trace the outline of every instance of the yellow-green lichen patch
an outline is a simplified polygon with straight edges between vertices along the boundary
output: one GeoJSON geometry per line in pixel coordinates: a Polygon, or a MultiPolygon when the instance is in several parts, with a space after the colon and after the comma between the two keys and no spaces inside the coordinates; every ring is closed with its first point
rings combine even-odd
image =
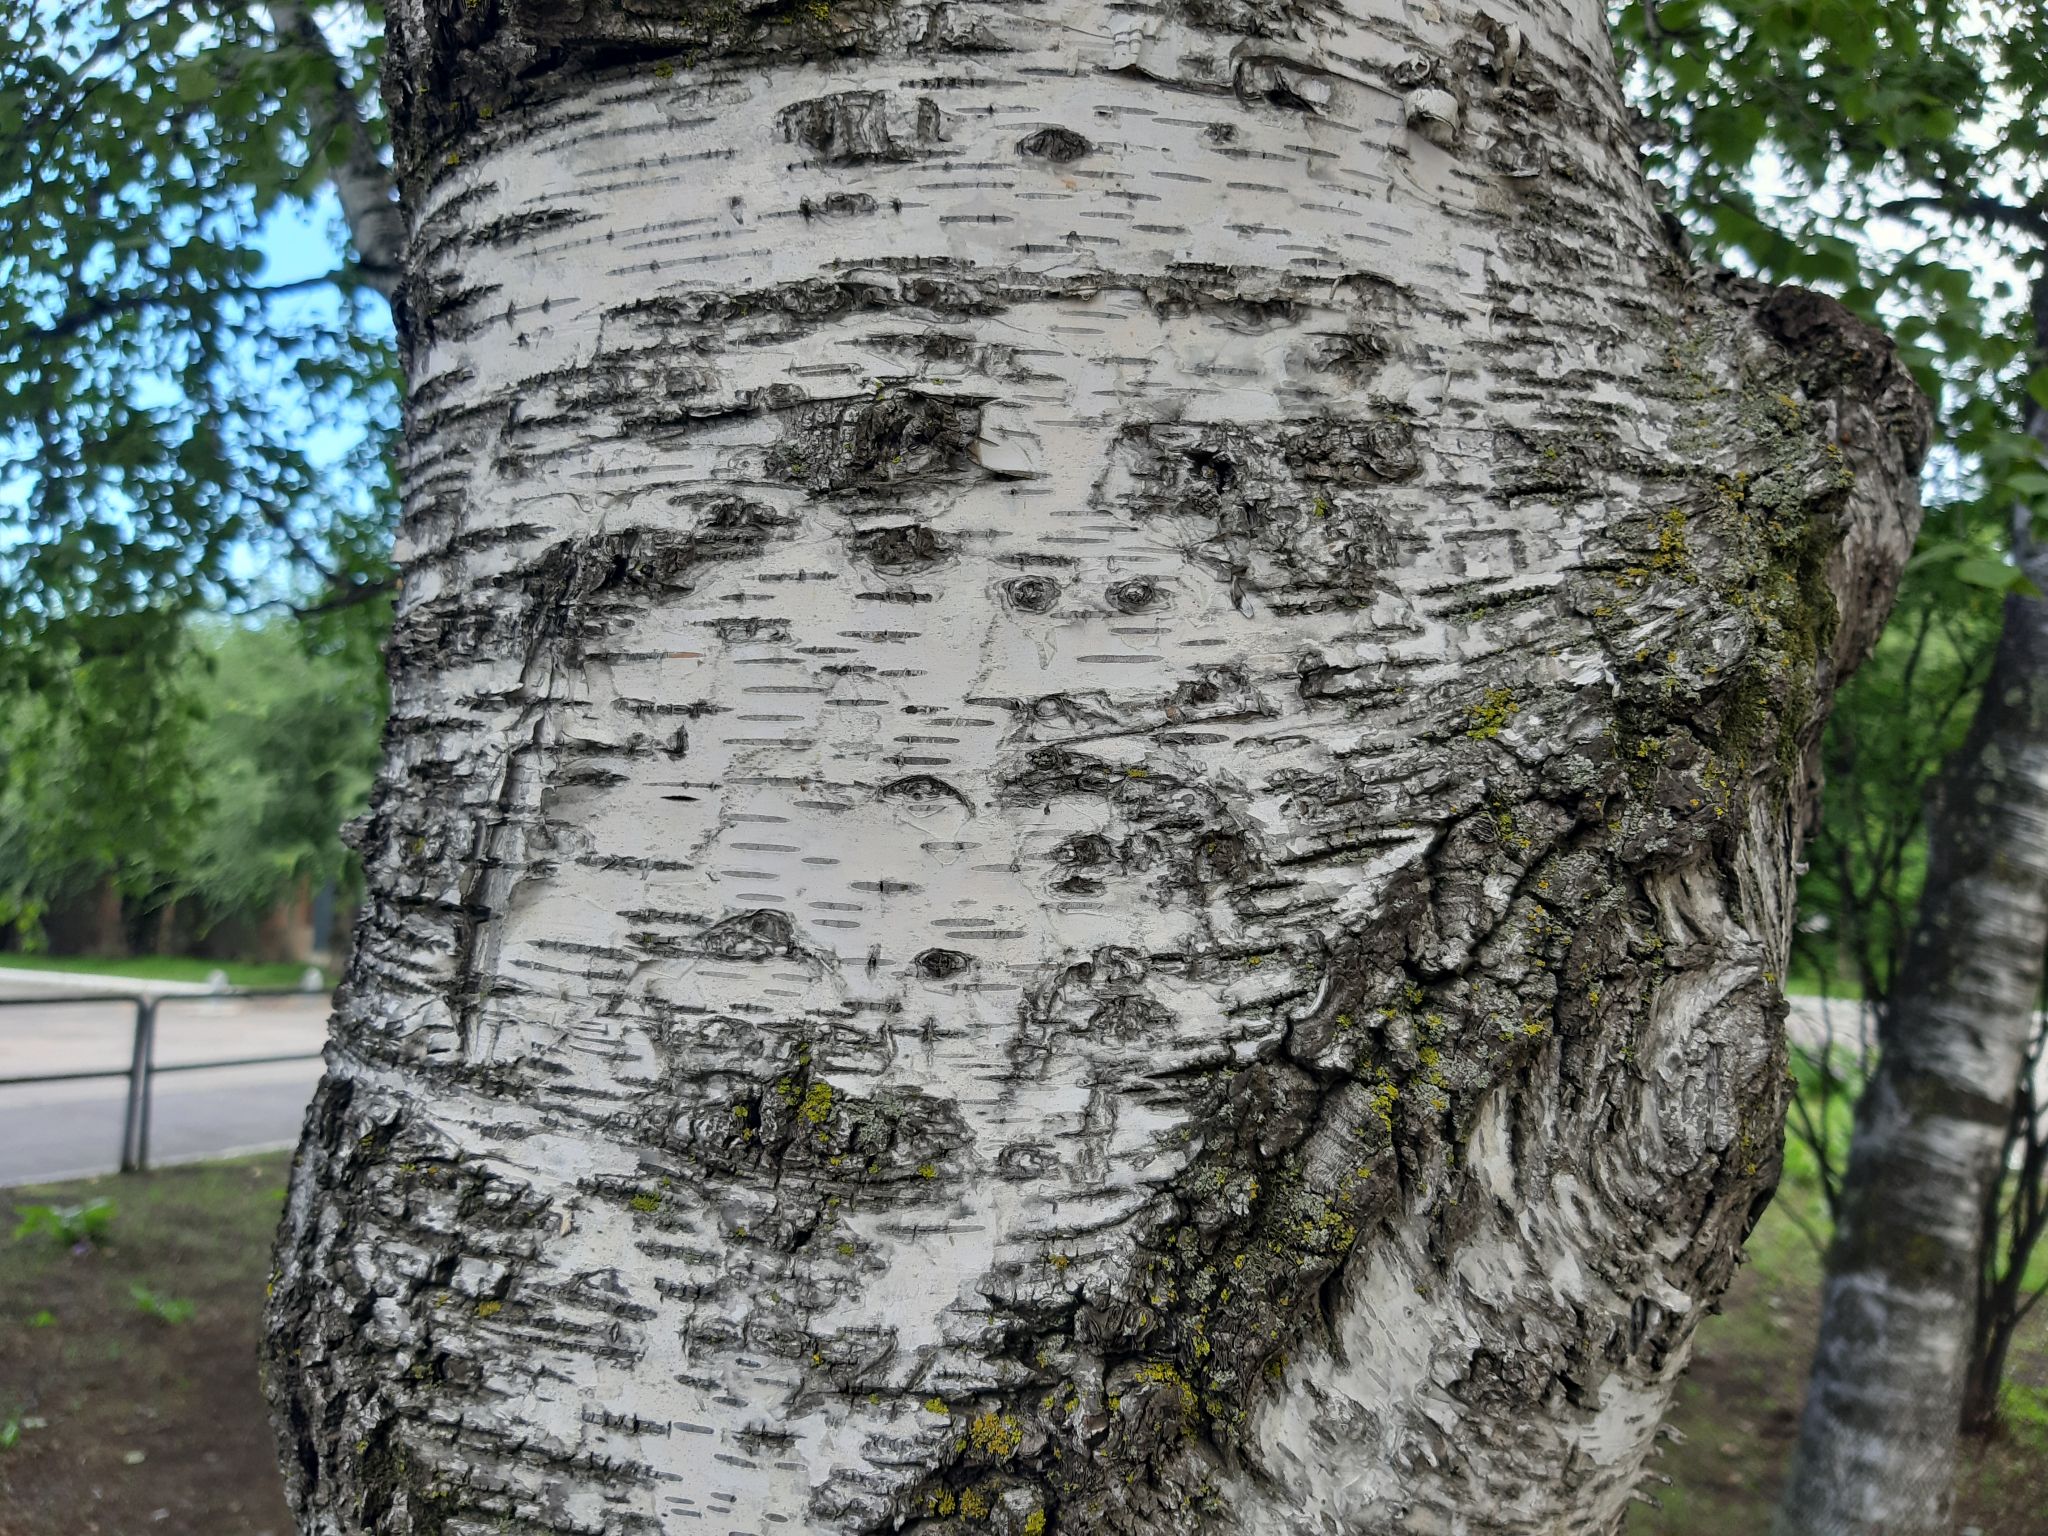
{"type": "Polygon", "coordinates": [[[822,1126],[831,1116],[833,1105],[833,1090],[829,1084],[822,1082],[812,1084],[806,1093],[799,1108],[799,1113],[805,1121],[814,1126],[822,1126]]]}
{"type": "Polygon", "coordinates": [[[1171,1363],[1164,1361],[1154,1361],[1138,1368],[1134,1374],[1135,1381],[1169,1388],[1176,1396],[1184,1422],[1191,1425],[1199,1402],[1195,1389],[1171,1363]]]}
{"type": "Polygon", "coordinates": [[[1695,574],[1688,534],[1688,517],[1683,509],[1673,508],[1665,512],[1659,524],[1657,547],[1649,562],[1651,569],[1662,573],[1691,578],[1695,574]]]}
{"type": "Polygon", "coordinates": [[[1469,712],[1470,725],[1465,733],[1468,737],[1479,740],[1490,740],[1496,738],[1521,710],[1513,690],[1506,688],[1494,688],[1488,690],[1481,702],[1473,706],[1469,712]]]}
{"type": "Polygon", "coordinates": [[[985,1413],[973,1420],[969,1427],[969,1439],[975,1449],[988,1456],[998,1459],[1004,1459],[1014,1454],[1022,1442],[1023,1434],[1018,1422],[1013,1416],[985,1413]]]}

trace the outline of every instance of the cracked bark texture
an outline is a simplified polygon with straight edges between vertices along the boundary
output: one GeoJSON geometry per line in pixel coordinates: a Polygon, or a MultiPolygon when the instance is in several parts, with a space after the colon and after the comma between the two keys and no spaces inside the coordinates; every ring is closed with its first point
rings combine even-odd
{"type": "MultiPolygon", "coordinates": [[[[2030,509],[2015,512],[2012,549],[2034,592],[2007,596],[1999,642],[1970,735],[1946,770],[1929,819],[1927,875],[1893,1006],[1881,1016],[1878,1067],[1860,1099],[1837,1230],[1824,1279],[1822,1319],[1794,1462],[1776,1522],[1780,1536],[1933,1536],[1950,1530],[1959,1433],[1984,1264],[1985,1206],[1995,1181],[2040,999],[2048,940],[2048,597],[2048,549],[2034,536],[2030,509]]],[[[2038,356],[2048,356],[2048,277],[2031,289],[2038,356]]],[[[2048,446],[2048,412],[2035,406],[2024,424],[2034,439],[2048,446]]]]}
{"type": "Polygon", "coordinates": [[[386,766],[359,838],[372,888],[282,1230],[266,1369],[302,1530],[376,1532],[1599,1532],[1617,1527],[1692,1336],[1776,1178],[1784,1080],[1780,972],[1819,715],[1880,624],[1915,527],[1925,408],[1882,341],[1825,300],[1689,271],[1636,171],[1598,6],[1232,0],[578,5],[394,3],[389,79],[411,235],[399,313],[411,370],[401,604],[386,766]]]}

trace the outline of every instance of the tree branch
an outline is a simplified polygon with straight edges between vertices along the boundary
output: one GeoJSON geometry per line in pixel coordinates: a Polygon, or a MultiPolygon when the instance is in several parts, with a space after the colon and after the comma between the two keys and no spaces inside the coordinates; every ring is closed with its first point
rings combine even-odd
{"type": "MultiPolygon", "coordinates": [[[[345,279],[350,269],[273,284],[225,283],[214,289],[148,291],[95,295],[38,329],[37,334],[47,340],[65,340],[99,320],[144,309],[190,307],[206,299],[228,295],[264,297],[316,289],[345,279]]],[[[371,272],[361,272],[363,283],[389,293],[371,272]]]]}
{"type": "Polygon", "coordinates": [[[246,612],[256,613],[271,610],[283,610],[299,620],[349,609],[396,590],[397,581],[395,576],[376,578],[366,578],[338,584],[337,589],[318,601],[300,605],[284,598],[276,598],[252,605],[246,612]]]}
{"type": "Polygon", "coordinates": [[[313,123],[314,158],[326,160],[329,174],[337,192],[365,281],[389,298],[395,289],[401,272],[404,232],[393,176],[378,156],[358,102],[325,35],[310,7],[295,0],[266,0],[279,41],[289,40],[326,61],[323,100],[309,104],[313,123]]]}
{"type": "Polygon", "coordinates": [[[344,610],[397,590],[396,577],[361,580],[347,584],[334,594],[317,603],[293,608],[294,614],[301,619],[344,610]]]}
{"type": "Polygon", "coordinates": [[[2034,208],[2012,204],[1988,195],[1941,192],[1896,198],[1878,205],[1873,211],[1879,215],[1897,217],[1916,212],[1936,211],[2002,225],[2048,241],[2048,214],[2034,208]]]}

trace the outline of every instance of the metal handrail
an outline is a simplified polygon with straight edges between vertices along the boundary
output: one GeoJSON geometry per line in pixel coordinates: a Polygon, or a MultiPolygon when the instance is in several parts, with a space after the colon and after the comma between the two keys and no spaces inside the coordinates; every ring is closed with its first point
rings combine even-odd
{"type": "MultiPolygon", "coordinates": [[[[48,1006],[54,1004],[73,1005],[119,1003],[140,1003],[144,995],[139,993],[100,993],[96,994],[67,994],[51,998],[29,997],[0,997],[0,1007],[21,1006],[48,1006]]],[[[6,972],[0,969],[0,980],[5,980],[6,972]]]]}
{"type": "MultiPolygon", "coordinates": [[[[187,1063],[152,1064],[149,1069],[152,1076],[172,1073],[278,1064],[316,1059],[323,1053],[315,1051],[261,1056],[243,1057],[187,1063]]],[[[113,1076],[125,1076],[125,1073],[114,1073],[113,1076]]]]}
{"type": "Polygon", "coordinates": [[[125,1068],[0,1076],[0,1087],[125,1078],[129,1086],[123,1122],[119,1170],[124,1173],[147,1170],[153,1078],[160,1073],[183,1072],[286,1063],[320,1059],[320,1050],[160,1065],[155,1060],[157,1011],[164,1002],[293,997],[301,999],[330,996],[297,988],[225,988],[218,991],[184,994],[106,993],[40,998],[0,998],[0,1008],[24,1006],[38,1007],[127,1004],[136,1010],[130,1064],[125,1068]]]}
{"type": "Polygon", "coordinates": [[[51,1083],[128,1078],[131,1074],[131,1068],[119,1068],[88,1071],[49,1073],[9,1076],[0,1076],[0,1087],[8,1087],[51,1083]]]}

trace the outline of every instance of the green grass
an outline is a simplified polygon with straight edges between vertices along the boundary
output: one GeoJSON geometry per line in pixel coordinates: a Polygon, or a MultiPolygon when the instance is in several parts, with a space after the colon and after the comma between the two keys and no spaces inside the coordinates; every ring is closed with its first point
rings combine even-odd
{"type": "Polygon", "coordinates": [[[140,956],[125,958],[73,957],[10,953],[0,955],[0,968],[45,971],[162,981],[205,983],[215,971],[225,972],[231,986],[257,988],[297,988],[307,966],[286,963],[246,963],[182,957],[140,956]]]}

